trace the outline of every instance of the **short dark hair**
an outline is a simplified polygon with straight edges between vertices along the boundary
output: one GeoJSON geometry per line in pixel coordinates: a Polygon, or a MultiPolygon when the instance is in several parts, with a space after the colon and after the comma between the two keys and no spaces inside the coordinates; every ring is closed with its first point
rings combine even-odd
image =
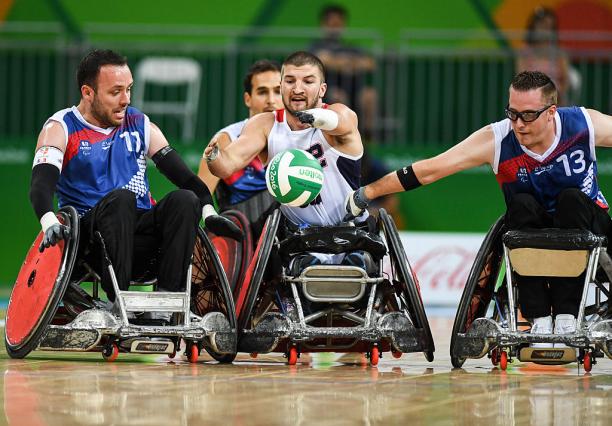
{"type": "Polygon", "coordinates": [[[251,94],[253,88],[252,81],[254,76],[262,73],[272,71],[276,72],[280,72],[280,67],[278,62],[265,59],[260,60],[252,64],[244,78],[243,84],[245,92],[251,94]]]}
{"type": "Polygon", "coordinates": [[[346,21],[348,18],[348,12],[346,8],[341,5],[337,4],[328,4],[321,9],[319,13],[319,20],[320,22],[328,18],[329,15],[336,14],[342,16],[346,21]]]}
{"type": "Polygon", "coordinates": [[[544,73],[537,71],[522,71],[515,76],[512,81],[510,87],[518,91],[527,91],[542,88],[542,94],[547,104],[557,104],[558,93],[555,85],[551,78],[544,73]]]}
{"type": "Polygon", "coordinates": [[[127,64],[127,58],[109,49],[103,50],[95,49],[88,53],[81,61],[78,67],[76,75],[79,93],[82,85],[87,85],[97,90],[97,78],[101,67],[105,65],[116,65],[121,66],[127,64]]]}
{"type": "Polygon", "coordinates": [[[325,83],[325,68],[321,60],[315,55],[311,53],[304,51],[298,51],[293,53],[284,60],[283,65],[283,69],[285,65],[303,66],[306,65],[313,65],[319,68],[321,75],[321,81],[325,83]]]}

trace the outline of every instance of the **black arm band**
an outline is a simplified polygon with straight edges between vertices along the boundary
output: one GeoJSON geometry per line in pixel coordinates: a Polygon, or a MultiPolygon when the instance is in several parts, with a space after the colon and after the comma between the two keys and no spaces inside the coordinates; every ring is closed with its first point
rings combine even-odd
{"type": "Polygon", "coordinates": [[[184,162],[177,152],[171,146],[166,146],[153,155],[152,159],[158,169],[163,174],[174,184],[179,188],[193,191],[199,198],[202,206],[213,203],[210,192],[204,183],[184,162]]]}
{"type": "Polygon", "coordinates": [[[57,183],[59,179],[60,173],[59,169],[55,165],[47,164],[38,164],[33,167],[30,190],[30,200],[34,210],[39,220],[46,213],[54,210],[53,205],[53,199],[57,183]]]}
{"type": "Polygon", "coordinates": [[[397,176],[401,184],[405,191],[411,190],[421,186],[421,184],[415,174],[412,165],[405,167],[396,171],[397,176]]]}

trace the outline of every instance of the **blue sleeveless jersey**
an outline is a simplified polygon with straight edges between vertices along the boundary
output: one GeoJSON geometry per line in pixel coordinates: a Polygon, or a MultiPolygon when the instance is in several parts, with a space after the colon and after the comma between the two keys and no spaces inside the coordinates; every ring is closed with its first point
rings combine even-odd
{"type": "MultiPolygon", "coordinates": [[[[229,193],[229,204],[233,205],[249,199],[264,190],[268,190],[265,180],[265,167],[257,155],[246,167],[236,172],[223,180],[229,193]]],[[[218,131],[217,134],[222,133],[226,133],[229,137],[231,142],[238,138],[248,119],[234,123],[218,131]]]]}
{"type": "Polygon", "coordinates": [[[592,199],[596,204],[607,210],[609,205],[600,190],[597,179],[597,169],[593,125],[585,108],[573,107],[567,108],[558,108],[555,118],[556,122],[556,135],[553,144],[545,153],[540,155],[532,152],[519,144],[508,119],[495,123],[491,125],[495,135],[495,158],[493,167],[498,182],[504,194],[507,205],[515,193],[527,193],[532,194],[548,212],[554,212],[556,208],[556,199],[561,191],[568,188],[578,188],[592,199]]]}
{"type": "Polygon", "coordinates": [[[67,137],[67,141],[62,170],[57,186],[58,206],[72,205],[81,216],[95,206],[98,201],[110,192],[117,189],[127,189],[136,194],[137,209],[150,209],[152,204],[146,172],[146,156],[149,145],[149,118],[136,108],[128,107],[121,126],[102,129],[86,122],[75,106],[58,112],[48,119],[61,122],[67,137]]]}

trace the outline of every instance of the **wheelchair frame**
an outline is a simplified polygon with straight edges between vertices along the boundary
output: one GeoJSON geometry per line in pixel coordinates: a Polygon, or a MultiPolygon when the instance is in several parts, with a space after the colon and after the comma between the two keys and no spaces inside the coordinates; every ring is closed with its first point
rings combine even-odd
{"type": "Polygon", "coordinates": [[[202,347],[215,358],[223,362],[232,362],[236,353],[236,329],[235,310],[225,273],[210,241],[204,232],[200,229],[197,236],[195,254],[186,276],[186,290],[182,292],[151,292],[123,291],[119,289],[112,265],[101,240],[105,261],[104,267],[108,268],[120,309],[119,318],[113,316],[98,298],[98,288],[99,276],[85,264],[85,275],[76,279],[72,276],[78,250],[78,217],[73,207],[65,207],[58,212],[58,219],[71,229],[71,239],[67,242],[63,241],[42,253],[37,253],[38,245],[42,239],[42,231],[37,237],[21,270],[9,302],[5,337],[7,352],[12,358],[23,358],[33,349],[60,351],[100,351],[109,362],[117,358],[119,352],[154,353],[165,353],[172,357],[176,354],[182,338],[186,343],[186,354],[190,362],[196,362],[202,347]],[[43,301],[43,312],[28,334],[13,332],[20,327],[19,305],[30,299],[37,301],[36,297],[37,288],[52,285],[52,294],[43,301]],[[169,326],[150,324],[139,325],[128,321],[128,312],[173,312],[183,319],[180,324],[169,326]],[[55,276],[49,276],[53,271],[39,270],[38,264],[41,259],[60,253],[62,260],[61,267],[55,276]],[[93,281],[93,296],[88,295],[79,285],[86,281],[93,281]],[[66,299],[66,289],[79,301],[74,305],[66,299]],[[205,281],[213,272],[215,276],[212,285],[205,281]],[[211,310],[203,313],[200,308],[206,304],[211,310]],[[196,313],[190,311],[192,306],[201,311],[196,313]],[[62,300],[67,301],[60,307],[62,300]]]}
{"type": "Polygon", "coordinates": [[[414,275],[408,262],[395,225],[385,210],[380,209],[381,231],[387,242],[395,277],[385,279],[382,269],[382,258],[379,263],[380,277],[369,277],[362,268],[343,265],[321,265],[306,267],[297,278],[283,273],[264,282],[264,276],[269,272],[268,262],[274,247],[279,245],[278,233],[281,216],[280,210],[276,210],[267,220],[253,258],[236,299],[239,335],[238,350],[254,354],[275,351],[285,352],[290,365],[295,364],[302,350],[310,352],[323,351],[356,352],[367,352],[371,365],[377,365],[381,351],[390,351],[398,358],[402,352],[424,352],[427,360],[432,361],[435,348],[414,275]],[[360,284],[362,293],[368,291],[366,309],[363,317],[343,308],[349,299],[344,298],[342,304],[333,304],[336,300],[319,300],[320,303],[330,303],[329,307],[308,315],[304,311],[298,286],[302,286],[302,295],[308,282],[331,282],[341,285],[345,283],[360,284]],[[265,294],[277,291],[287,287],[295,305],[296,315],[287,314],[280,300],[276,301],[265,294]],[[390,303],[394,300],[397,310],[380,313],[376,306],[390,303]],[[350,326],[333,326],[334,318],[341,318],[350,322],[350,326]],[[311,324],[325,319],[326,326],[311,324]]]}
{"type": "MultiPolygon", "coordinates": [[[[560,364],[577,361],[589,372],[598,357],[603,356],[602,351],[612,359],[612,311],[608,305],[610,289],[606,287],[612,276],[612,261],[604,246],[605,238],[596,236],[586,231],[580,234],[587,241],[581,249],[589,251],[575,333],[562,335],[548,334],[532,334],[519,330],[519,327],[528,327],[529,323],[518,320],[517,290],[513,283],[512,273],[508,273],[511,264],[510,255],[512,240],[524,238],[531,234],[517,231],[503,232],[503,216],[490,227],[480,248],[468,277],[458,308],[451,337],[450,353],[452,365],[459,369],[467,358],[480,358],[488,354],[494,364],[505,370],[513,357],[543,364],[560,364]],[[579,355],[575,357],[575,349],[571,351],[575,358],[567,357],[568,352],[561,348],[547,348],[521,353],[531,343],[561,343],[579,350],[579,355]],[[595,300],[593,305],[587,306],[589,289],[593,285],[595,300]],[[607,299],[604,303],[601,295],[607,299]]],[[[563,250],[552,248],[548,250],[563,250]]]]}

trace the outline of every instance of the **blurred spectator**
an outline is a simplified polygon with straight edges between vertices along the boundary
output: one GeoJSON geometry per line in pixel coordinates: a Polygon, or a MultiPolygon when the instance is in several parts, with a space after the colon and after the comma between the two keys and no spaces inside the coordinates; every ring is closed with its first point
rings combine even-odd
{"type": "Polygon", "coordinates": [[[575,70],[571,70],[567,54],[559,45],[557,16],[553,10],[543,7],[537,7],[529,19],[526,30],[525,47],[519,54],[516,64],[516,72],[527,71],[539,71],[548,75],[554,82],[558,90],[558,105],[566,105],[570,101],[569,90],[574,89],[580,84],[580,77],[575,70]]]}
{"type": "Polygon", "coordinates": [[[367,81],[376,67],[374,59],[360,48],[347,44],[342,38],[348,19],[348,11],[340,5],[329,5],[322,8],[319,15],[322,38],[314,42],[310,47],[309,51],[319,57],[326,67],[326,80],[328,87],[325,101],[329,103],[341,102],[355,110],[359,117],[360,131],[367,138],[371,137],[376,115],[377,95],[375,89],[367,85],[367,81]]]}

